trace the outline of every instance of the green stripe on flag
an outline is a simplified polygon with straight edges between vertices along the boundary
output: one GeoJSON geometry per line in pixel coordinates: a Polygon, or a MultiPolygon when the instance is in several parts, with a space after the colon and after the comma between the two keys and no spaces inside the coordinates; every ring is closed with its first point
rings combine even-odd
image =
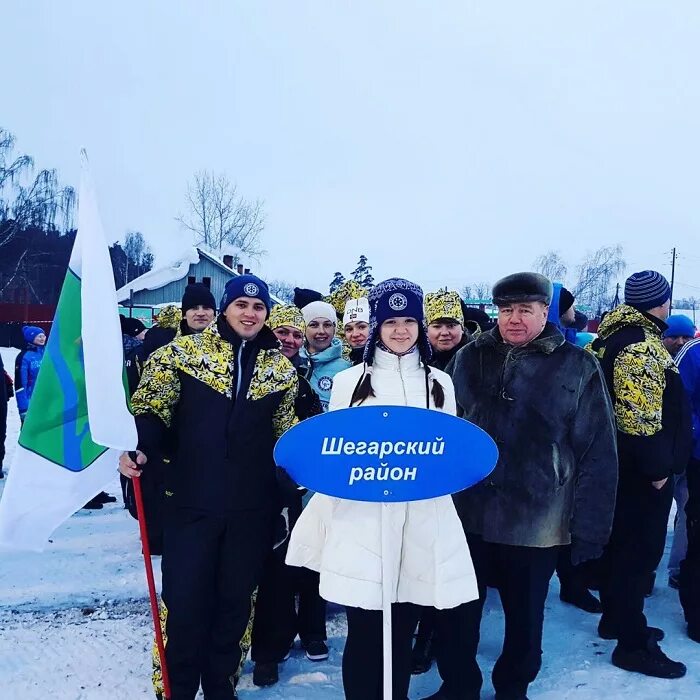
{"type": "Polygon", "coordinates": [[[90,466],[107,449],[92,442],[89,425],[81,333],[81,281],[70,268],[66,275],[50,335],[19,442],[21,446],[70,471],[79,472],[90,466]]]}

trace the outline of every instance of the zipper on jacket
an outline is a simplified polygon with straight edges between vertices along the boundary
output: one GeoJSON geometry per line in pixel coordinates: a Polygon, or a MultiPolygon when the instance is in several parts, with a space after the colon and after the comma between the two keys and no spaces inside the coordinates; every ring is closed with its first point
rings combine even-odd
{"type": "Polygon", "coordinates": [[[237,398],[240,391],[241,386],[242,382],[242,369],[243,371],[242,362],[242,356],[246,341],[242,340],[238,353],[237,358],[237,375],[236,398],[237,398]]]}
{"type": "Polygon", "coordinates": [[[407,407],[409,405],[407,395],[406,388],[401,367],[401,362],[402,356],[397,356],[398,364],[398,369],[402,386],[404,397],[404,402],[407,407]]]}

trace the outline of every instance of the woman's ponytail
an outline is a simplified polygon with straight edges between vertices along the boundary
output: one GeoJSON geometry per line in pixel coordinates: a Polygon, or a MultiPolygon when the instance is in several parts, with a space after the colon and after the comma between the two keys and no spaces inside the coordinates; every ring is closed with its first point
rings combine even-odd
{"type": "Polygon", "coordinates": [[[430,392],[432,396],[435,407],[439,409],[443,409],[445,402],[445,394],[442,386],[430,373],[429,367],[425,364],[426,380],[426,393],[427,391],[429,382],[432,378],[432,388],[430,392]]]}
{"type": "Polygon", "coordinates": [[[361,405],[367,398],[376,396],[371,383],[371,368],[367,368],[361,379],[356,386],[350,402],[350,407],[354,406],[357,402],[357,405],[361,405]]]}

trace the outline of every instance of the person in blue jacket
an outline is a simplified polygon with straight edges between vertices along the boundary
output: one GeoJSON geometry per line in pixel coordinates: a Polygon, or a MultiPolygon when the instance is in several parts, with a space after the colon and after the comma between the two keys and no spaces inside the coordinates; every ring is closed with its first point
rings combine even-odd
{"type": "Polygon", "coordinates": [[[319,301],[313,301],[301,309],[306,325],[306,338],[305,347],[301,349],[300,354],[303,359],[308,359],[310,366],[309,370],[305,378],[310,382],[312,388],[320,398],[323,410],[327,412],[334,378],[339,372],[350,367],[352,363],[342,358],[343,346],[341,340],[336,336],[337,326],[337,315],[333,306],[327,302],[319,301]]]}
{"type": "Polygon", "coordinates": [[[553,295],[548,314],[548,321],[554,324],[563,334],[565,339],[575,345],[578,331],[574,326],[576,320],[574,303],[576,299],[569,290],[564,287],[561,283],[555,282],[553,285],[553,295]]]}
{"type": "Polygon", "coordinates": [[[15,394],[20,418],[23,424],[29,406],[45,350],[46,336],[43,330],[36,326],[24,326],[23,335],[27,345],[18,355],[15,361],[15,394]]]}
{"type": "MultiPolygon", "coordinates": [[[[680,599],[687,624],[687,634],[694,641],[700,643],[700,338],[689,342],[682,347],[676,356],[676,362],[687,394],[691,404],[693,429],[693,444],[692,455],[686,470],[688,497],[685,507],[687,534],[687,548],[684,560],[680,562],[680,571],[678,579],[680,599]]],[[[682,510],[678,517],[683,517],[682,510]]]]}
{"type": "Polygon", "coordinates": [[[0,479],[4,479],[3,463],[5,452],[5,445],[7,421],[7,403],[9,400],[8,386],[5,380],[5,373],[2,358],[0,355],[0,479]]]}

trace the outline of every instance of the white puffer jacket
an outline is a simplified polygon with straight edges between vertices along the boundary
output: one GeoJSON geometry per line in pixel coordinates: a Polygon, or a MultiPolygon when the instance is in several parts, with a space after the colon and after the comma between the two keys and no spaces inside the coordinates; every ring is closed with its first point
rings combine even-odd
{"type": "MultiPolygon", "coordinates": [[[[386,509],[385,518],[390,524],[392,541],[396,543],[396,559],[391,567],[395,586],[390,602],[409,602],[442,609],[455,607],[478,597],[476,578],[464,532],[450,496],[406,503],[376,503],[351,501],[315,494],[299,519],[292,533],[286,560],[289,565],[305,567],[320,572],[320,594],[325,599],[340,604],[367,609],[382,609],[381,509],[386,509]]],[[[426,408],[425,372],[417,351],[400,358],[377,348],[372,371],[372,384],[376,397],[369,397],[362,405],[402,405],[426,408]]],[[[362,364],[336,374],[329,410],[348,408],[354,390],[364,371],[362,364]]],[[[430,369],[430,387],[436,379],[444,388],[445,402],[443,409],[436,409],[430,395],[430,408],[454,414],[456,410],[453,384],[449,376],[440,370],[430,369]]]]}

